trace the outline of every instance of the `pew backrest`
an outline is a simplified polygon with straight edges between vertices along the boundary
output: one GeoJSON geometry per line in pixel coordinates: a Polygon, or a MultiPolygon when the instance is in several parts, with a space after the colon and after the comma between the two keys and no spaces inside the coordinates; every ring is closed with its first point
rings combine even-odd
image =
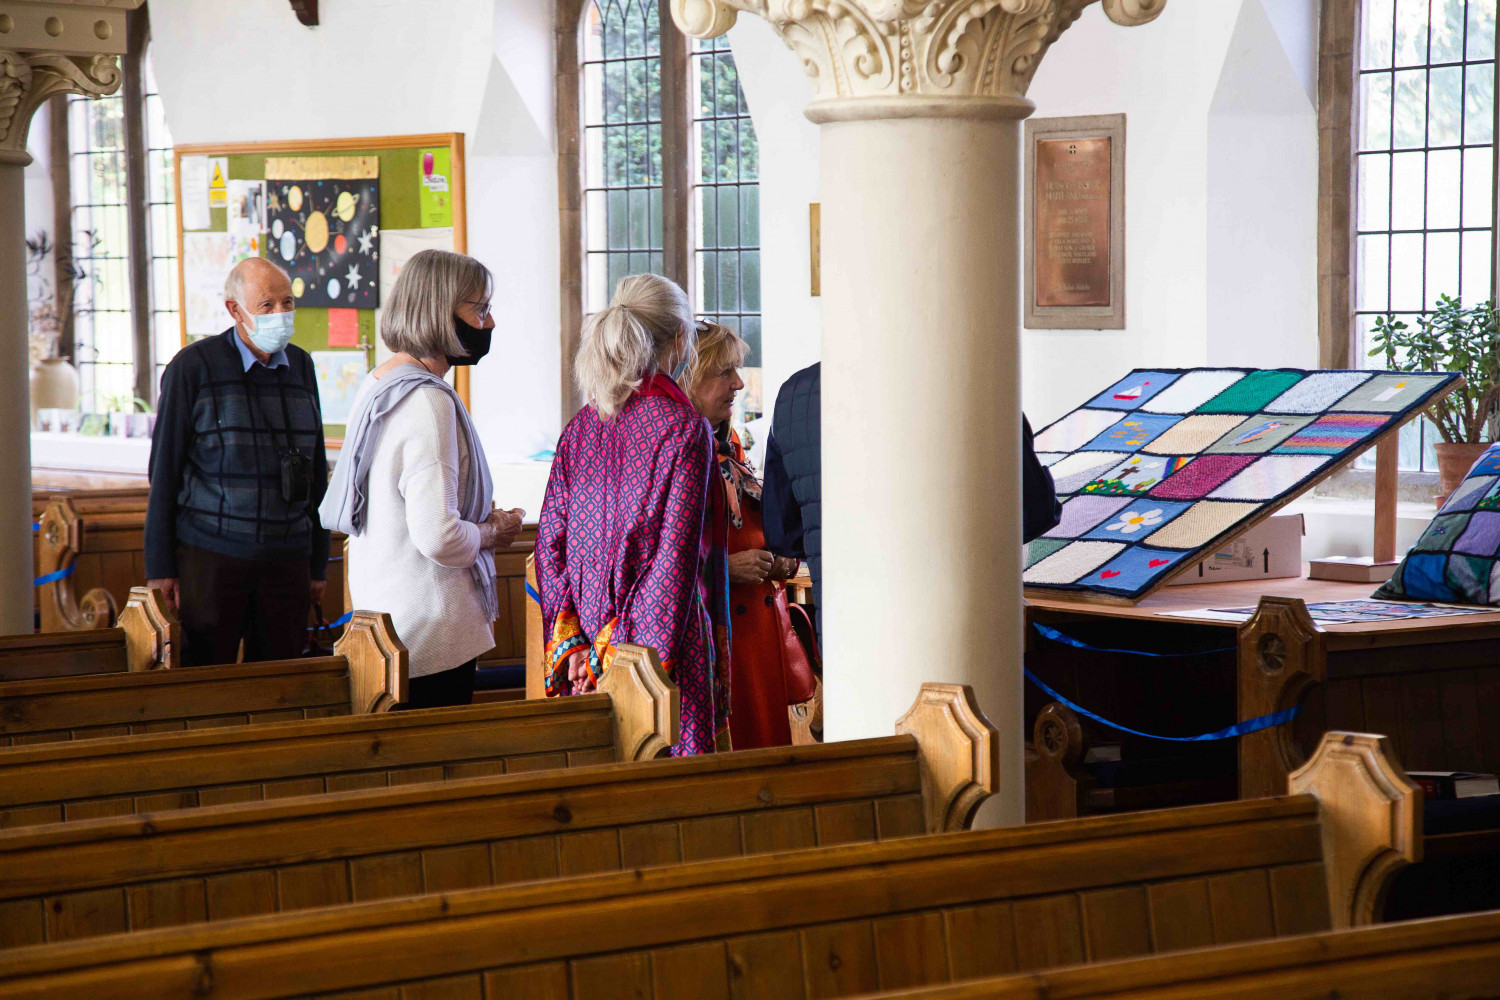
{"type": "Polygon", "coordinates": [[[1400,997],[1409,1000],[1449,1000],[1500,995],[1500,912],[1492,911],[1243,944],[974,981],[948,986],[884,992],[880,1000],[1015,1000],[1099,1000],[1147,997],[1170,999],[1229,995],[1244,1000],[1284,1000],[1289,997],[1400,997]]]}
{"type": "Polygon", "coordinates": [[[593,695],[459,708],[307,719],[305,710],[285,709],[259,715],[256,723],[112,738],[0,748],[0,828],[421,782],[653,758],[677,740],[678,718],[669,711],[673,689],[654,657],[638,647],[622,647],[605,692],[593,695]]]}
{"type": "MultiPolygon", "coordinates": [[[[231,996],[285,997],[396,986],[443,995],[524,995],[586,998],[623,995],[668,998],[734,994],[839,996],[1327,929],[1334,921],[1323,860],[1325,833],[1356,800],[1346,794],[1341,810],[1321,816],[1318,798],[1305,794],[1146,813],[788,852],[486,889],[475,889],[13,950],[0,956],[0,999],[87,988],[100,996],[208,997],[231,996]],[[399,951],[399,962],[376,961],[385,948],[399,951]]],[[[1374,779],[1364,782],[1372,804],[1385,810],[1391,789],[1374,779]]],[[[1345,756],[1348,747],[1324,743],[1331,760],[1345,756]]]]}
{"type": "Polygon", "coordinates": [[[385,613],[356,612],[332,656],[269,662],[0,682],[0,746],[63,741],[214,726],[385,711],[406,695],[408,656],[385,613]]]}
{"type": "Polygon", "coordinates": [[[115,628],[33,633],[0,636],[0,683],[5,681],[170,668],[176,667],[181,646],[179,622],[156,589],[133,587],[115,628]]]}
{"type": "MultiPolygon", "coordinates": [[[[966,826],[973,809],[930,809],[929,802],[983,800],[971,786],[928,788],[928,782],[948,780],[933,762],[966,756],[974,738],[993,744],[996,731],[983,719],[954,723],[969,710],[970,691],[933,685],[920,702],[933,707],[945,692],[957,702],[927,725],[907,726],[913,734],[803,748],[785,748],[510,776],[331,795],[303,787],[310,797],[0,832],[0,932],[0,947],[241,915],[723,856],[906,836],[966,826]]],[[[607,724],[594,751],[610,754],[607,724]]]]}

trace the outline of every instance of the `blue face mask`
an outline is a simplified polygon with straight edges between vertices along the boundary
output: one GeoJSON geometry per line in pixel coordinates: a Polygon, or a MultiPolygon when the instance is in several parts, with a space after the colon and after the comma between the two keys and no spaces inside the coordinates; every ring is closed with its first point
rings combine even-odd
{"type": "Polygon", "coordinates": [[[293,338],[295,309],[284,312],[263,314],[249,317],[256,323],[253,329],[248,330],[249,339],[254,346],[269,355],[273,355],[285,348],[293,338]]]}

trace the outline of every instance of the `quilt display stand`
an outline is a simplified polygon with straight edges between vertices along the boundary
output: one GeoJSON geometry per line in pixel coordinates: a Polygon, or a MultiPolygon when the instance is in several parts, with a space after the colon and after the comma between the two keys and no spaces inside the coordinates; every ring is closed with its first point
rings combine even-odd
{"type": "Polygon", "coordinates": [[[1400,427],[1463,383],[1458,374],[1329,370],[1204,368],[1181,370],[1135,370],[1081,406],[1036,433],[1037,457],[1049,468],[1063,504],[1060,524],[1028,544],[1023,577],[1027,598],[1067,593],[1087,603],[1135,604],[1307,492],[1373,446],[1377,454],[1374,549],[1369,558],[1322,561],[1317,577],[1366,582],[1384,579],[1394,566],[1396,539],[1396,448],[1400,427]]]}
{"type": "MultiPolygon", "coordinates": [[[[1025,775],[1028,821],[1224,798],[1277,794],[1324,730],[1331,728],[1390,734],[1404,766],[1420,769],[1500,771],[1500,746],[1487,725],[1500,709],[1500,610],[1446,617],[1325,624],[1313,621],[1308,604],[1369,599],[1372,583],[1300,578],[1163,586],[1169,580],[1374,445],[1377,455],[1373,565],[1396,559],[1396,434],[1440,394],[1459,388],[1458,377],[1428,373],[1425,385],[1381,372],[1281,372],[1235,400],[1239,418],[1181,406],[1171,415],[1145,409],[1155,427],[1123,428],[1103,415],[1067,418],[1037,433],[1037,450],[1053,471],[1065,502],[1092,497],[1125,499],[1064,523],[1064,531],[1028,553],[1025,666],[1035,677],[1078,706],[1145,733],[1184,737],[1295,709],[1292,721],[1217,742],[1171,743],[1112,730],[1078,714],[1032,682],[1026,686],[1026,721],[1033,738],[1025,775]],[[1257,458],[1314,455],[1325,459],[1277,494],[1244,500],[1245,482],[1223,488],[1253,463],[1231,461],[1193,483],[1198,499],[1178,499],[1153,492],[1204,456],[1233,455],[1249,446],[1257,458]],[[1201,503],[1253,503],[1241,521],[1210,537],[1213,520],[1197,517],[1202,547],[1176,550],[1151,537],[1201,503]],[[1110,541],[1133,523],[1132,541],[1075,561],[1075,575],[1065,582],[1040,584],[1032,570],[1077,541],[1110,541]],[[1104,589],[1127,578],[1121,558],[1156,550],[1173,554],[1165,573],[1137,576],[1138,593],[1104,589]],[[1218,418],[1189,424],[1197,451],[1162,455],[1179,446],[1167,433],[1199,414],[1218,418]],[[1120,494],[1122,468],[1148,466],[1145,487],[1120,494]],[[1226,621],[1204,609],[1256,607],[1248,621],[1226,621]],[[1124,455],[1072,457],[1111,441],[1133,450],[1124,455]],[[1278,382],[1294,390],[1291,401],[1266,398],[1278,382]],[[1283,424],[1280,412],[1301,398],[1304,411],[1283,424]],[[1073,445],[1049,448],[1068,439],[1048,432],[1061,424],[1073,435],[1073,445]],[[1121,575],[1092,581],[1113,564],[1121,575]],[[1339,403],[1388,409],[1336,409],[1339,403]],[[1122,430],[1137,430],[1133,437],[1109,438],[1122,430]],[[1065,637],[1051,639],[1037,624],[1065,637]]],[[[1152,394],[1148,372],[1134,372],[1081,409],[1108,409],[1099,400],[1152,394]]],[[[1208,382],[1241,382],[1253,373],[1242,370],[1203,370],[1194,394],[1205,397],[1208,382]]],[[[1189,372],[1160,373],[1171,387],[1189,372]]]]}

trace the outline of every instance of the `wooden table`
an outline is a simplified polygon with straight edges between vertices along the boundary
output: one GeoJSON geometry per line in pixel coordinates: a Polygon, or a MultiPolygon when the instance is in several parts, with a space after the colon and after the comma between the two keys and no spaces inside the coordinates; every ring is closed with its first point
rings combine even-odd
{"type": "MultiPolygon", "coordinates": [[[[1167,586],[1134,606],[1101,605],[1058,598],[1027,598],[1027,665],[1065,695],[1114,721],[1150,730],[1136,720],[1164,701],[1176,718],[1155,731],[1176,735],[1215,730],[1229,723],[1212,711],[1231,698],[1239,721],[1301,705],[1295,722],[1238,738],[1236,761],[1240,797],[1283,794],[1287,775],[1304,761],[1323,731],[1337,729],[1386,734],[1406,769],[1500,771],[1500,612],[1379,622],[1320,625],[1311,621],[1306,604],[1368,598],[1373,585],[1297,579],[1167,586]],[[1069,649],[1038,638],[1030,622],[1095,633],[1118,626],[1130,641],[1094,644],[1130,648],[1232,648],[1232,652],[1142,665],[1143,657],[1121,657],[1093,666],[1104,655],[1069,649]],[[1244,623],[1165,613],[1254,606],[1258,610],[1244,623]],[[1161,681],[1203,692],[1203,712],[1194,712],[1195,699],[1162,689],[1161,681]]],[[[1028,818],[1056,818],[1087,810],[1088,777],[1081,765],[1089,730],[1101,736],[1110,730],[1080,720],[1066,707],[1052,701],[1032,715],[1035,759],[1028,762],[1028,818]]],[[[1028,685],[1028,702],[1046,700],[1028,685]]]]}

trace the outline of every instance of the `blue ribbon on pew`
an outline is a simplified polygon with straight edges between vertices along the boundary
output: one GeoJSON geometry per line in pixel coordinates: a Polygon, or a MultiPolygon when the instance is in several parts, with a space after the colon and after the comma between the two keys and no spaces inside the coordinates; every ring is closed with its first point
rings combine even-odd
{"type": "Polygon", "coordinates": [[[76,563],[62,569],[41,576],[34,579],[34,586],[41,586],[61,580],[71,575],[74,571],[76,567],[76,563]]]}
{"type": "Polygon", "coordinates": [[[524,585],[527,596],[536,603],[540,604],[540,597],[538,593],[528,581],[524,585]]]}
{"type": "Polygon", "coordinates": [[[1162,658],[1175,658],[1196,656],[1235,651],[1236,647],[1226,647],[1190,652],[1157,652],[1094,646],[1034,621],[1033,628],[1041,635],[1050,640],[1076,648],[1096,652],[1103,652],[1162,658]]]}
{"type": "MultiPolygon", "coordinates": [[[[1240,722],[1219,731],[1186,737],[1166,736],[1143,732],[1109,720],[1075,703],[1048,685],[1028,669],[1024,671],[1026,678],[1055,700],[1077,713],[1115,730],[1151,739],[1175,742],[1199,742],[1229,739],[1285,724],[1293,720],[1301,710],[1299,706],[1240,722]]],[[[1157,657],[1180,657],[1232,651],[1234,647],[1187,653],[1160,653],[1137,650],[1117,649],[1093,646],[1038,623],[1033,623],[1034,628],[1046,638],[1076,648],[1093,651],[1157,657]]]]}
{"type": "Polygon", "coordinates": [[[32,531],[39,531],[41,526],[40,522],[32,522],[32,531]]]}
{"type": "MultiPolygon", "coordinates": [[[[335,628],[340,627],[348,623],[352,618],[353,610],[345,612],[346,613],[334,621],[327,624],[327,628],[335,628]]],[[[313,631],[318,630],[324,626],[312,626],[307,629],[313,631]]]]}

